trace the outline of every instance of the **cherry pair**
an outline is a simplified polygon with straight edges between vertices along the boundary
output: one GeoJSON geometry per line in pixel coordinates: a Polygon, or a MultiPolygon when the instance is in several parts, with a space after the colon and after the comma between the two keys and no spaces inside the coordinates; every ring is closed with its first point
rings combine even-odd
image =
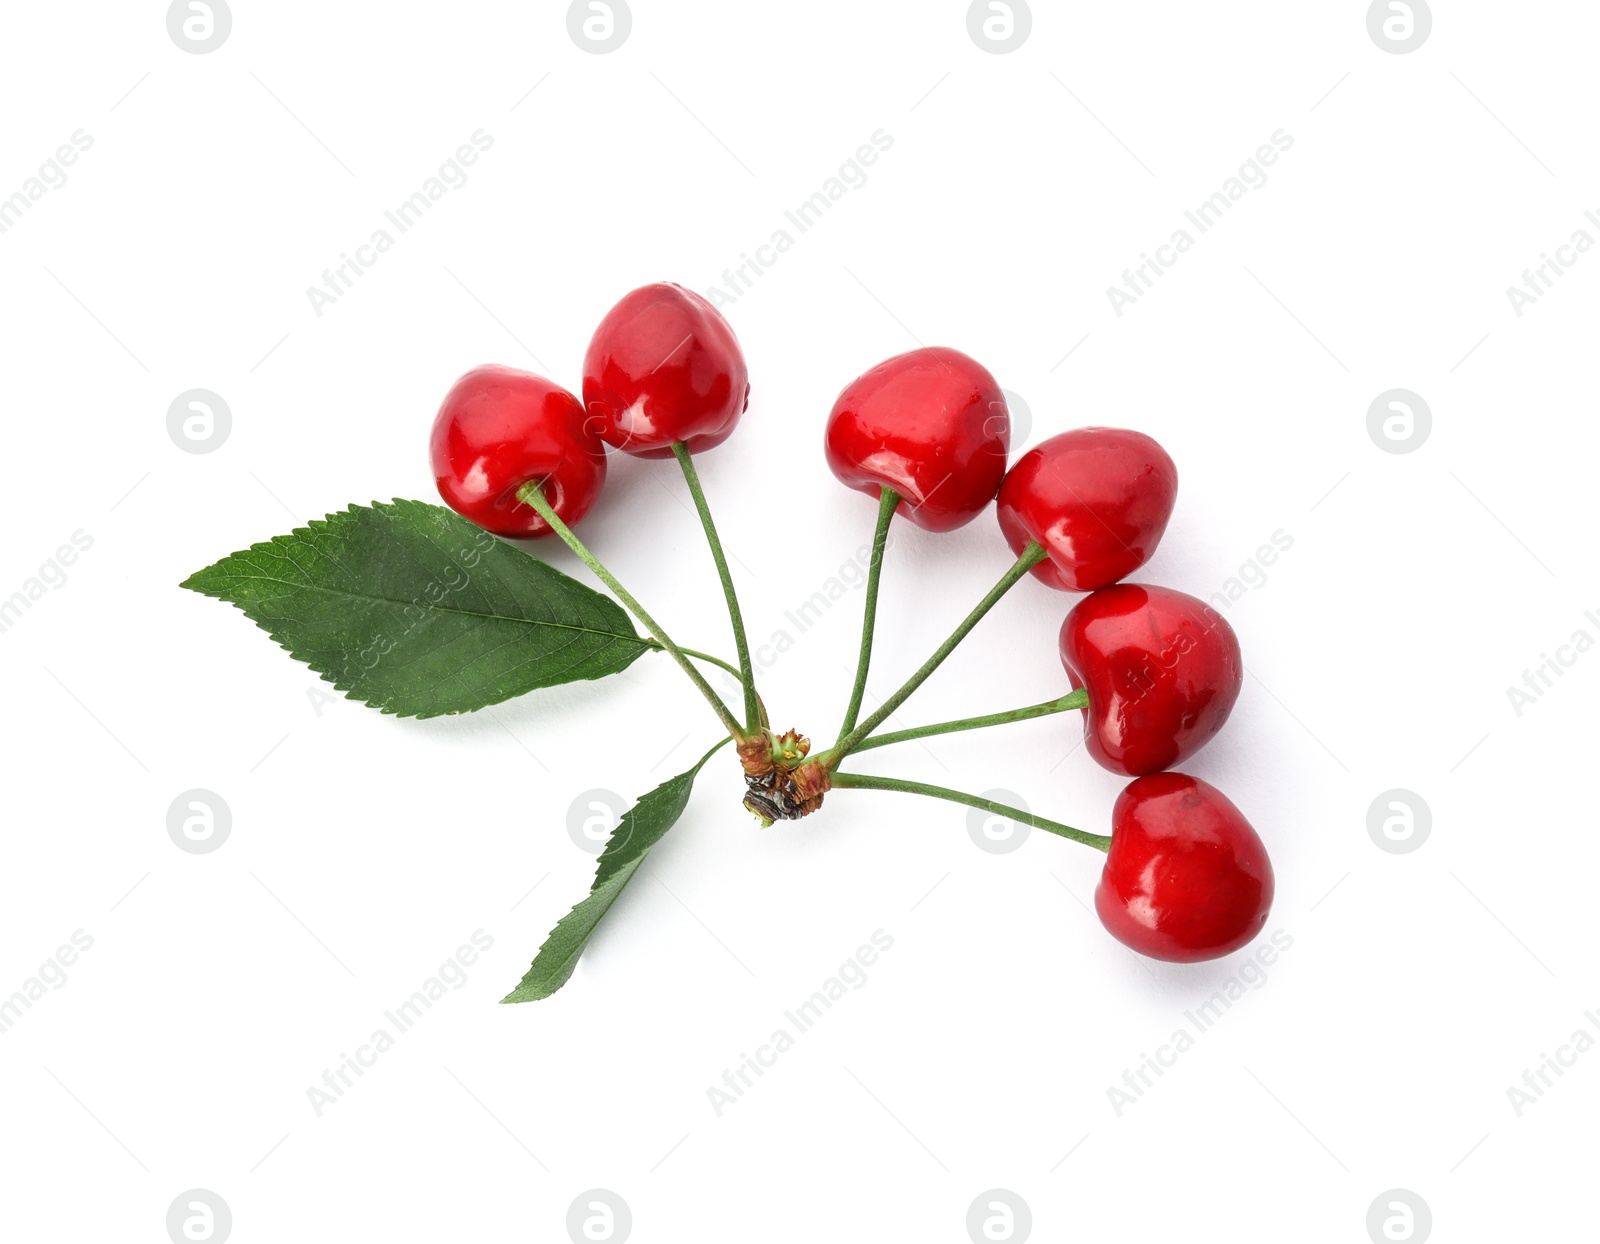
{"type": "Polygon", "coordinates": [[[1056,436],[1027,453],[1007,472],[1011,421],[1003,393],[991,373],[974,359],[947,347],[917,349],[882,362],[845,387],[829,416],[825,444],[828,464],[842,483],[876,497],[885,486],[899,494],[898,513],[928,531],[945,532],[969,523],[998,496],[999,525],[1016,554],[1036,539],[1050,556],[1033,570],[1042,581],[1061,590],[1088,591],[1114,583],[1142,565],[1154,551],[1171,515],[1177,487],[1176,468],[1158,443],[1141,433],[1111,428],[1081,428],[1056,436]]]}
{"type": "Polygon", "coordinates": [[[662,283],[633,290],[609,311],[594,333],[585,356],[581,403],[573,393],[538,375],[501,366],[483,365],[464,374],[447,394],[435,420],[430,443],[431,462],[440,493],[452,509],[491,532],[504,536],[546,536],[551,526],[516,494],[523,485],[536,481],[556,514],[570,527],[585,516],[597,500],[606,477],[606,446],[645,458],[671,457],[678,442],[695,452],[717,446],[731,434],[749,401],[746,363],[730,325],[706,300],[679,285],[662,283]]]}

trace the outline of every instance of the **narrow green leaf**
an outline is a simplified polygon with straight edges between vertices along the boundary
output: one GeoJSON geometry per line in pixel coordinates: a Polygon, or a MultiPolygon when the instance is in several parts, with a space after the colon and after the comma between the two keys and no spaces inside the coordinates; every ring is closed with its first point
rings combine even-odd
{"type": "Polygon", "coordinates": [[[652,648],[616,602],[440,506],[400,499],[351,508],[230,556],[195,574],[180,586],[235,604],[295,657],[352,697],[390,714],[424,717],[475,710],[542,687],[616,674],[652,648]]]}
{"type": "Polygon", "coordinates": [[[728,740],[724,739],[707,752],[691,770],[672,778],[646,794],[621,818],[599,859],[590,893],[559,921],[549,934],[520,983],[502,1002],[517,1003],[548,998],[569,980],[590,936],[656,844],[677,822],[687,805],[695,779],[710,756],[728,740]]]}

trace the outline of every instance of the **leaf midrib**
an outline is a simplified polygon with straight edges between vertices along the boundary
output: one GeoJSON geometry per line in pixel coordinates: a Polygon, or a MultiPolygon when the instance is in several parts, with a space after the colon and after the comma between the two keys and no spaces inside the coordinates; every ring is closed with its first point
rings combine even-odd
{"type": "MultiPolygon", "coordinates": [[[[434,612],[454,614],[465,617],[571,630],[617,639],[631,640],[646,648],[652,647],[651,642],[632,631],[622,632],[601,630],[590,626],[580,626],[567,623],[524,618],[452,608],[429,603],[422,607],[434,612]]],[[[321,585],[287,580],[264,574],[255,574],[236,578],[272,583],[297,590],[319,592],[349,598],[366,600],[396,605],[416,605],[416,601],[377,595],[372,593],[325,587],[321,585]]],[[[244,603],[231,600],[238,607],[244,610],[244,603]]]]}

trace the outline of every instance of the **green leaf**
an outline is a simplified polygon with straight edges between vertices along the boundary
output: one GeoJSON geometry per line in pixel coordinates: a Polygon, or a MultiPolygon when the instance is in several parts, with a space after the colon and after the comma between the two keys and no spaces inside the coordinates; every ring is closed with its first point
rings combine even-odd
{"type": "Polygon", "coordinates": [[[180,586],[230,602],[241,609],[285,649],[347,694],[387,713],[424,717],[475,710],[542,687],[617,674],[655,645],[640,637],[618,603],[439,506],[399,499],[390,504],[359,505],[225,558],[190,577],[180,586]]]}
{"type": "Polygon", "coordinates": [[[724,739],[709,750],[691,770],[670,779],[646,794],[622,817],[601,854],[590,893],[554,926],[519,984],[502,1002],[515,1003],[546,999],[562,987],[571,976],[590,936],[654,847],[682,816],[698,773],[716,750],[729,740],[724,739]]]}

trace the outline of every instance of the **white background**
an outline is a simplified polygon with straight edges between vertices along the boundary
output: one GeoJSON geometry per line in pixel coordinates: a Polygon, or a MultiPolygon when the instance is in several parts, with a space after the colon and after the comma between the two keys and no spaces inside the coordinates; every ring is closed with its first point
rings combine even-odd
{"type": "MultiPolygon", "coordinates": [[[[174,46],[159,3],[10,6],[0,57],[0,194],[10,195],[80,128],[94,145],[0,240],[0,329],[8,450],[0,595],[10,595],[80,529],[94,544],[0,639],[7,703],[0,995],[17,988],[79,928],[94,945],[0,1040],[7,1234],[30,1239],[159,1240],[174,1196],[209,1188],[232,1207],[234,1240],[564,1239],[568,1204],[592,1187],[626,1199],[637,1241],[964,1239],[972,1199],[1000,1187],[1027,1201],[1036,1238],[1363,1241],[1373,1198],[1399,1187],[1427,1201],[1438,1240],[1550,1239],[1588,1210],[1600,1057],[1584,1056],[1518,1117],[1506,1093],[1600,1008],[1593,925],[1596,655],[1585,655],[1519,717],[1505,690],[1595,619],[1593,350],[1600,257],[1585,256],[1519,318],[1504,292],[1598,209],[1594,5],[1438,4],[1425,46],[1396,56],[1368,38],[1364,2],[1035,6],[1031,37],[1007,56],[977,47],[960,3],[635,4],[628,42],[604,56],[577,47],[560,3],[406,6],[237,1],[229,41],[204,56],[174,46]],[[1250,672],[1228,729],[1188,766],[1247,812],[1272,850],[1289,952],[1134,1104],[1116,1113],[1107,1094],[1249,958],[1183,968],[1138,960],[1106,936],[1090,910],[1099,857],[1039,832],[1010,855],[979,850],[961,808],[907,797],[840,791],[809,821],[756,831],[724,755],[554,1000],[496,1006],[593,872],[564,826],[574,796],[601,787],[632,799],[694,760],[716,724],[666,659],[454,720],[399,721],[337,698],[233,609],[175,587],[201,565],[356,500],[433,496],[424,443],[438,400],[461,371],[494,360],[576,384],[591,327],[626,289],[663,278],[708,291],[881,128],[894,145],[726,311],[746,350],[755,393],[736,436],[701,462],[757,644],[784,628],[796,642],[761,678],[777,724],[831,740],[854,662],[859,591],[802,635],[785,619],[869,540],[874,504],[828,475],[820,433],[835,392],[867,365],[923,342],[971,352],[1032,410],[1030,441],[1088,422],[1137,427],[1167,446],[1183,479],[1169,534],[1138,578],[1210,596],[1281,530],[1294,544],[1230,610],[1250,672]],[[719,1119],[706,1093],[879,928],[895,940],[867,978],[719,1119]],[[305,293],[480,128],[494,140],[469,177],[320,317],[305,293]],[[495,940],[468,976],[319,1119],[306,1093],[479,928],[495,940]],[[1280,129],[1293,147],[1139,302],[1116,315],[1105,292],[1280,129]],[[1387,854],[1367,834],[1368,805],[1389,788],[1412,789],[1432,808],[1432,836],[1413,854],[1387,854]],[[167,806],[190,787],[222,795],[234,828],[215,854],[185,854],[166,835],[167,806]],[[234,427],[215,453],[180,453],[165,430],[172,398],[195,387],[224,396],[234,427]],[[1427,399],[1433,433],[1416,453],[1382,453],[1366,432],[1372,399],[1401,386],[1427,399]]],[[[710,561],[672,464],[619,459],[582,535],[685,644],[731,650],[710,561]]],[[[860,767],[975,790],[1010,788],[1039,813],[1103,831],[1120,782],[1073,749],[1076,717],[873,753],[860,767]]],[[[871,690],[887,695],[1010,562],[991,511],[954,536],[895,529],[871,690]]],[[[904,725],[1031,703],[1066,690],[1054,637],[1071,598],[1025,582],[896,718],[904,725]]]]}

